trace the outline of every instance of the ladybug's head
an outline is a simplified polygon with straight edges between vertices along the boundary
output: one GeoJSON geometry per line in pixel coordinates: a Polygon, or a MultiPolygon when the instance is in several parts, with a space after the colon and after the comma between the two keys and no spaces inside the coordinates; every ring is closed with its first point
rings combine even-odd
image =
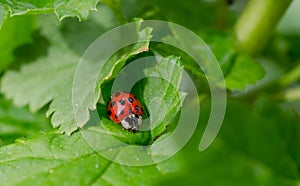
{"type": "Polygon", "coordinates": [[[138,131],[140,126],[142,123],[142,117],[136,114],[131,114],[129,115],[121,121],[122,126],[125,130],[126,129],[131,132],[136,132],[138,131]]]}

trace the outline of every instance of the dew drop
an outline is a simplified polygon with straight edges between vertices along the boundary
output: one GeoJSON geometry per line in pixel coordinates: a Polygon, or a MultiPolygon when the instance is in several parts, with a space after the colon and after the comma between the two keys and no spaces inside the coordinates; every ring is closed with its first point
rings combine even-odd
{"type": "Polygon", "coordinates": [[[49,173],[53,173],[53,169],[51,169],[50,168],[49,173]]]}
{"type": "Polygon", "coordinates": [[[99,169],[97,168],[99,168],[99,164],[95,164],[95,168],[99,169]]]}
{"type": "Polygon", "coordinates": [[[109,148],[109,151],[112,151],[113,149],[114,148],[109,148]]]}

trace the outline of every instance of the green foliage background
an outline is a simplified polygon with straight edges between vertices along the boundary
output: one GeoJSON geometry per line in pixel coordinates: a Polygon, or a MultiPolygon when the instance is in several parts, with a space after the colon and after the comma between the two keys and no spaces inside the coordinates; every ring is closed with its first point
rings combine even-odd
{"type": "MultiPolygon", "coordinates": [[[[300,185],[300,83],[300,28],[298,22],[300,4],[298,0],[267,1],[251,0],[228,1],[224,0],[195,0],[185,1],[157,0],[153,1],[127,0],[85,0],[46,0],[38,1],[0,0],[0,76],[1,80],[0,111],[0,184],[5,185],[167,185],[278,185],[295,186],[300,185]],[[197,129],[188,144],[173,157],[161,163],[140,167],[120,165],[103,157],[90,147],[81,135],[90,116],[82,113],[80,125],[76,123],[72,108],[72,85],[75,71],[81,57],[89,45],[102,34],[115,27],[134,20],[137,26],[136,36],[141,42],[125,48],[110,58],[101,75],[94,94],[89,94],[83,91],[81,103],[85,111],[92,110],[101,117],[102,127],[94,126],[88,128],[89,135],[96,135],[99,144],[113,145],[106,136],[113,136],[128,144],[147,145],[157,142],[170,134],[178,118],[182,104],[192,103],[193,99],[183,92],[177,93],[181,83],[182,69],[186,70],[193,79],[199,93],[198,97],[201,101],[201,111],[197,129]],[[198,146],[210,113],[210,92],[205,76],[192,59],[177,48],[150,42],[152,28],[141,29],[139,25],[142,19],[153,19],[169,21],[180,24],[197,34],[210,47],[224,74],[228,96],[226,113],[221,130],[213,144],[203,152],[198,151],[198,146]],[[153,121],[153,130],[144,132],[129,133],[111,122],[105,114],[105,105],[109,97],[111,83],[123,67],[135,59],[159,53],[163,59],[156,65],[145,67],[144,74],[149,75],[159,73],[169,78],[178,87],[171,87],[167,82],[150,79],[136,85],[132,91],[141,99],[147,111],[146,115],[153,121]],[[151,98],[159,95],[165,104],[150,107],[151,98]],[[173,69],[166,70],[170,61],[176,61],[173,69]]],[[[139,153],[125,148],[105,149],[117,151],[116,159],[139,153]]],[[[153,151],[148,152],[152,156],[164,156],[163,152],[153,151]]],[[[98,72],[91,66],[91,75],[98,72]]],[[[82,84],[83,90],[90,85],[82,84]]]]}

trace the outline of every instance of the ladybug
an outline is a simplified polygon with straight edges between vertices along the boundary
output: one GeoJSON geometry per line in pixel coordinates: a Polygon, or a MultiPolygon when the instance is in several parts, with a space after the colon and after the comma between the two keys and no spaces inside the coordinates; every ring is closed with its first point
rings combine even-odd
{"type": "Polygon", "coordinates": [[[139,100],[137,100],[133,94],[124,92],[125,91],[120,91],[113,94],[112,95],[108,103],[106,108],[107,114],[110,118],[110,119],[116,123],[121,123],[122,127],[130,132],[137,132],[139,128],[142,123],[142,118],[143,112],[141,104],[139,100]]]}

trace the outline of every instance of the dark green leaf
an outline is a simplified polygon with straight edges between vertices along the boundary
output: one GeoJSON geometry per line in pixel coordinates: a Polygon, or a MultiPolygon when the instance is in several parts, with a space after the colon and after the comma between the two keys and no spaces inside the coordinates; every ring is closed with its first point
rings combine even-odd
{"type": "Polygon", "coordinates": [[[45,116],[40,113],[33,114],[29,112],[26,108],[20,108],[13,106],[11,102],[0,99],[0,146],[7,145],[5,144],[13,143],[17,138],[24,137],[31,135],[33,135],[37,132],[42,131],[40,130],[50,129],[50,124],[46,118],[45,117],[45,116]]]}
{"type": "Polygon", "coordinates": [[[232,90],[241,89],[245,89],[249,85],[254,84],[260,80],[264,77],[264,70],[261,64],[260,64],[254,59],[242,54],[237,54],[234,44],[234,39],[230,35],[230,33],[225,33],[217,32],[215,33],[200,34],[213,52],[219,63],[225,78],[226,86],[227,89],[232,90]]]}
{"type": "MultiPolygon", "coordinates": [[[[199,152],[197,148],[201,136],[199,136],[200,130],[196,131],[193,139],[188,145],[180,154],[180,158],[184,160],[186,168],[173,174],[162,182],[161,185],[171,184],[178,185],[186,184],[191,185],[234,185],[238,183],[241,185],[268,185],[272,186],[291,185],[297,185],[299,182],[300,150],[299,152],[300,140],[300,123],[299,118],[293,113],[277,105],[266,99],[261,99],[252,105],[242,103],[242,100],[229,100],[225,119],[222,128],[215,142],[205,151],[199,152]]],[[[201,108],[201,113],[204,118],[208,118],[210,113],[210,108],[208,103],[204,103],[201,108]]]]}
{"type": "Polygon", "coordinates": [[[56,14],[59,19],[62,20],[63,18],[70,17],[78,17],[79,20],[82,20],[87,19],[91,10],[96,10],[96,6],[98,2],[98,0],[89,0],[85,1],[73,0],[68,1],[66,0],[43,0],[37,1],[19,0],[15,0],[9,1],[1,0],[0,3],[10,14],[10,16],[22,15],[43,14],[47,14],[52,13],[56,14]]]}
{"type": "Polygon", "coordinates": [[[244,89],[249,85],[254,84],[259,80],[261,80],[264,76],[264,70],[262,66],[256,61],[244,55],[239,55],[234,59],[233,64],[230,70],[230,73],[225,77],[226,87],[228,89],[233,90],[240,89],[244,89]]]}
{"type": "MultiPolygon", "coordinates": [[[[2,28],[0,30],[0,51],[1,49],[0,56],[0,73],[4,70],[12,63],[14,59],[14,55],[13,55],[15,48],[24,44],[27,44],[32,42],[32,32],[34,29],[34,18],[32,17],[26,16],[28,17],[21,17],[9,18],[4,21],[3,24],[2,28]]],[[[1,7],[0,9],[0,20],[1,18],[1,7]]],[[[1,21],[0,24],[1,26],[1,21]]]]}

